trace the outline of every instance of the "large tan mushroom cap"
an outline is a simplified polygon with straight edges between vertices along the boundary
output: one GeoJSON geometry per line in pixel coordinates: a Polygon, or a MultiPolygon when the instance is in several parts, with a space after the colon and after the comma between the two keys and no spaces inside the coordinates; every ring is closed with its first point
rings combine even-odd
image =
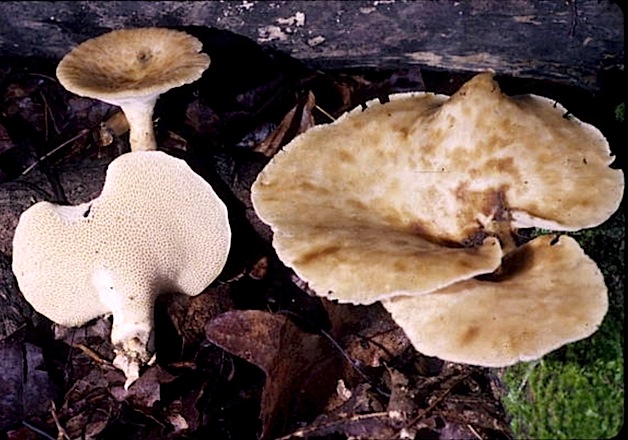
{"type": "Polygon", "coordinates": [[[504,274],[491,280],[467,280],[426,295],[397,297],[383,302],[384,306],[407,335],[414,346],[421,353],[450,361],[490,367],[503,367],[517,362],[537,359],[565,344],[585,338],[593,334],[601,323],[608,307],[607,291],[602,274],[595,263],[586,256],[575,240],[567,236],[541,236],[521,247],[507,257],[504,274]]]}
{"type": "Polygon", "coordinates": [[[62,85],[68,90],[78,95],[97,99],[119,105],[119,101],[144,96],[160,95],[170,89],[196,81],[209,66],[210,60],[208,55],[200,52],[202,45],[198,39],[184,32],[163,28],[137,28],[116,30],[85,41],[71,51],[62,59],[57,68],[57,76],[62,85]]]}
{"type": "Polygon", "coordinates": [[[13,269],[21,291],[36,310],[57,323],[68,326],[76,326],[107,313],[113,313],[112,341],[120,348],[114,364],[123,370],[131,382],[136,378],[139,364],[147,361],[150,353],[147,349],[153,325],[153,309],[156,296],[165,292],[178,292],[190,295],[197,295],[219,275],[227,259],[231,235],[226,208],[209,185],[183,161],[157,151],[151,152],[133,152],[117,157],[109,166],[102,194],[91,202],[78,206],[58,206],[48,202],[38,202],[23,213],[16,229],[13,244],[13,269]]]}
{"type": "Polygon", "coordinates": [[[514,217],[513,227],[546,227],[558,230],[574,230],[599,225],[618,208],[624,189],[623,172],[607,167],[612,162],[608,142],[596,128],[571,116],[563,117],[566,112],[559,104],[538,96],[508,97],[501,92],[491,73],[484,73],[473,78],[451,97],[426,93],[394,94],[389,103],[369,102],[367,110],[356,109],[331,124],[314,127],[294,140],[267,165],[253,186],[252,197],[257,214],[277,232],[291,228],[297,223],[339,228],[347,221],[376,224],[436,239],[461,243],[477,234],[491,219],[514,217]]]}
{"type": "Polygon", "coordinates": [[[323,296],[332,291],[330,298],[359,303],[367,303],[404,292],[422,293],[496,269],[502,251],[490,241],[488,249],[461,249],[461,245],[471,246],[487,235],[497,235],[510,252],[510,230],[535,226],[565,231],[600,225],[617,209],[624,189],[623,172],[609,168],[612,159],[607,141],[597,129],[572,117],[558,104],[539,96],[508,97],[501,92],[491,72],[476,75],[451,97],[423,92],[393,95],[389,103],[369,102],[366,109],[357,108],[331,124],[316,126],[296,138],[270,161],[252,186],[252,202],[259,217],[274,229],[274,246],[281,259],[323,296]]]}

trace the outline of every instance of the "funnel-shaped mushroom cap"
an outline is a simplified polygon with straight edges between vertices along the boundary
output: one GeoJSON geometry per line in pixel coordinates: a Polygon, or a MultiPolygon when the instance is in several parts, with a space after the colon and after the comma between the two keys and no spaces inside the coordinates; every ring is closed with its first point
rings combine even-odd
{"type": "Polygon", "coordinates": [[[57,323],[68,326],[76,326],[109,312],[113,314],[112,340],[130,360],[148,361],[147,347],[153,323],[153,309],[155,297],[162,292],[178,292],[190,295],[197,295],[218,276],[224,266],[230,246],[230,231],[226,208],[209,185],[184,162],[161,152],[133,152],[117,157],[109,166],[103,190],[99,197],[88,203],[78,206],[58,206],[48,202],[38,202],[23,213],[16,229],[13,244],[13,268],[21,291],[36,310],[57,323]]]}
{"type": "Polygon", "coordinates": [[[586,256],[575,240],[567,236],[541,236],[514,251],[506,259],[503,273],[495,278],[467,280],[423,296],[403,296],[382,302],[419,352],[450,361],[490,367],[502,367],[521,361],[535,360],[563,345],[588,337],[596,331],[606,313],[608,306],[607,292],[602,274],[594,262],[586,256]]]}
{"type": "Polygon", "coordinates": [[[64,57],[57,67],[57,76],[61,84],[68,90],[79,95],[101,100],[111,104],[120,106],[129,123],[130,133],[130,145],[132,151],[148,151],[156,149],[152,117],[157,97],[170,89],[190,83],[200,78],[210,62],[208,55],[200,52],[202,45],[200,41],[187,33],[163,28],[138,28],[117,30],[83,42],[64,57]]]}
{"type": "Polygon", "coordinates": [[[209,56],[200,52],[202,45],[198,39],[184,32],[163,28],[137,28],[116,30],[85,41],[71,51],[62,59],[57,68],[57,76],[62,85],[68,90],[78,95],[98,99],[118,106],[123,101],[140,97],[160,95],[170,89],[198,80],[210,62],[209,56]]]}
{"type": "Polygon", "coordinates": [[[365,110],[358,108],[328,125],[316,126],[296,138],[271,160],[252,186],[252,201],[258,216],[274,230],[274,245],[280,258],[323,295],[333,290],[331,298],[364,303],[410,290],[409,279],[417,281],[415,294],[425,292],[428,285],[420,281],[440,276],[440,286],[495,270],[499,251],[491,244],[494,254],[484,249],[469,257],[451,258],[451,264],[458,268],[463,258],[468,264],[467,271],[443,269],[443,247],[453,254],[487,234],[506,239],[512,229],[535,226],[563,230],[575,230],[600,224],[617,209],[624,189],[623,173],[608,166],[612,161],[607,141],[597,129],[565,114],[563,107],[545,98],[528,95],[510,98],[502,93],[490,72],[475,76],[451,97],[427,93],[393,94],[389,103],[369,102],[365,110]],[[371,283],[377,291],[357,301],[353,291],[371,283]],[[400,286],[386,280],[388,276],[404,281],[400,286]],[[423,243],[441,244],[439,251],[423,243]]]}

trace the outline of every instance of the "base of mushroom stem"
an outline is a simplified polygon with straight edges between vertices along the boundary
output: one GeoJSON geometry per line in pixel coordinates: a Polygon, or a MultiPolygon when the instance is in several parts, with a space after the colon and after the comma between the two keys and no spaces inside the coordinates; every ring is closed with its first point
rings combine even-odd
{"type": "Polygon", "coordinates": [[[149,354],[144,347],[138,350],[137,347],[115,348],[114,350],[116,355],[112,363],[114,367],[122,371],[126,378],[124,386],[126,391],[140,376],[140,368],[147,365],[152,365],[155,361],[156,357],[155,354],[149,354]]]}

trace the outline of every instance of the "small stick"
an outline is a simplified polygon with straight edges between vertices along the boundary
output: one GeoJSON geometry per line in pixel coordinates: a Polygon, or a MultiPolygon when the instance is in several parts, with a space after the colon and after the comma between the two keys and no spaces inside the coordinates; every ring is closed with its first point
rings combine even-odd
{"type": "Polygon", "coordinates": [[[104,359],[94,351],[92,350],[88,347],[81,343],[76,343],[78,344],[72,344],[72,346],[79,349],[85,354],[92,359],[101,365],[112,366],[111,362],[105,359],[104,359]]]}
{"type": "Polygon", "coordinates": [[[66,141],[41,157],[33,164],[26,168],[21,174],[23,176],[25,175],[47,158],[62,148],[89,133],[91,131],[88,129],[83,129],[76,135],[70,139],[66,141]]]}
{"type": "Polygon", "coordinates": [[[472,425],[468,424],[467,423],[467,427],[479,440],[483,440],[483,437],[474,429],[472,425]]]}
{"type": "Polygon", "coordinates": [[[36,427],[25,421],[22,421],[22,424],[27,428],[39,434],[45,438],[49,440],[57,440],[44,431],[36,427]]]}
{"type": "Polygon", "coordinates": [[[56,407],[53,400],[52,402],[51,400],[51,414],[57,428],[58,432],[57,440],[62,440],[63,437],[67,440],[71,440],[71,439],[67,433],[68,432],[64,429],[59,420],[56,411],[56,407]]]}
{"type": "Polygon", "coordinates": [[[322,113],[332,121],[336,121],[336,118],[335,118],[330,114],[322,108],[320,106],[316,105],[314,107],[322,113]]]}

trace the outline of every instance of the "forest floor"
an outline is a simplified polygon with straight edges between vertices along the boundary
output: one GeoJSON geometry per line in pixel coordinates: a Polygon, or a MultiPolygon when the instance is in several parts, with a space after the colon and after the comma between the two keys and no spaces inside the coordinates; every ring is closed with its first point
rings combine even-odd
{"type": "MultiPolygon", "coordinates": [[[[37,199],[74,204],[92,199],[100,192],[107,163],[127,151],[128,127],[118,108],[74,95],[62,89],[55,76],[56,62],[49,60],[0,60],[0,302],[4,302],[0,327],[0,439],[233,439],[344,438],[509,439],[516,437],[573,438],[611,437],[623,425],[623,327],[624,219],[622,209],[600,228],[572,234],[602,269],[609,287],[610,310],[600,330],[591,338],[565,347],[538,361],[504,369],[489,369],[446,362],[418,354],[382,307],[341,305],[310,295],[307,287],[274,255],[269,228],[256,218],[250,202],[250,185],[271,156],[296,135],[314,124],[326,123],[368,100],[417,89],[452,95],[472,74],[407,68],[399,71],[316,71],[283,54],[264,49],[248,39],[227,32],[200,36],[213,62],[201,80],[162,95],[155,110],[157,141],[160,149],[185,160],[214,187],[229,209],[234,241],[227,265],[217,281],[195,298],[163,294],[156,307],[156,361],[128,391],[123,388],[124,376],[110,365],[114,350],[109,341],[111,318],[100,318],[79,329],[61,328],[35,312],[22,299],[10,269],[12,231],[20,213],[37,199]]],[[[534,93],[556,99],[580,119],[600,127],[615,150],[626,141],[619,109],[624,98],[611,87],[596,93],[554,84],[499,76],[495,77],[507,94],[534,93]]],[[[617,151],[617,166],[623,168],[624,157],[617,151]]]]}

